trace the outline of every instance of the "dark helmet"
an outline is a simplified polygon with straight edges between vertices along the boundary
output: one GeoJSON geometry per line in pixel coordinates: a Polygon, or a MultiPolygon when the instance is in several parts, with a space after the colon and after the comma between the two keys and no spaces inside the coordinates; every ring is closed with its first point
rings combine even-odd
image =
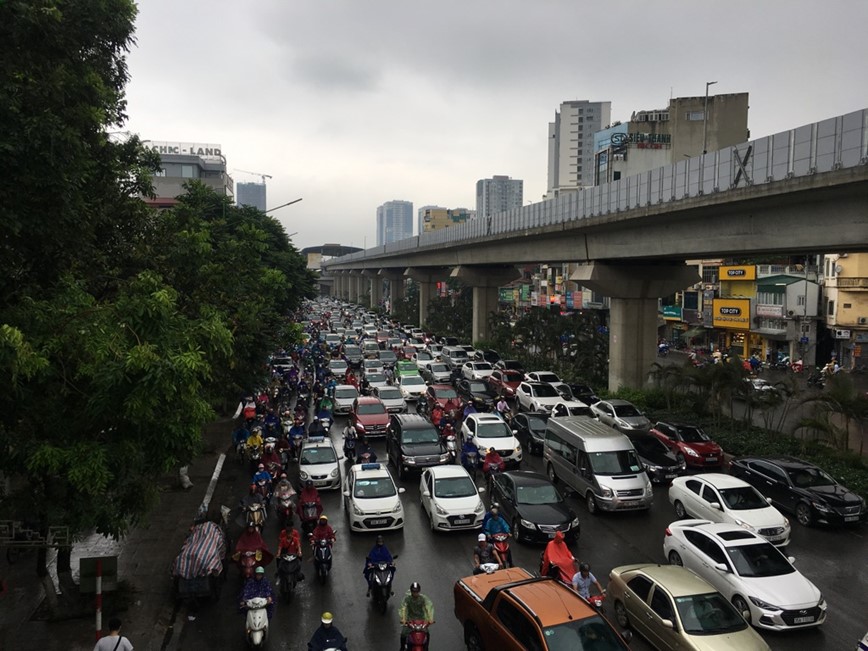
{"type": "Polygon", "coordinates": [[[590,567],[588,563],[586,562],[581,562],[579,565],[579,571],[582,572],[588,572],[590,571],[590,567]]]}
{"type": "Polygon", "coordinates": [[[378,535],[376,538],[376,544],[380,545],[384,544],[384,538],[382,535],[378,535]]]}
{"type": "Polygon", "coordinates": [[[417,582],[413,582],[410,587],[410,591],[416,593],[421,592],[421,587],[419,583],[417,582]]]}
{"type": "Polygon", "coordinates": [[[313,485],[313,481],[311,480],[306,480],[305,483],[305,487],[312,487],[313,485]]]}

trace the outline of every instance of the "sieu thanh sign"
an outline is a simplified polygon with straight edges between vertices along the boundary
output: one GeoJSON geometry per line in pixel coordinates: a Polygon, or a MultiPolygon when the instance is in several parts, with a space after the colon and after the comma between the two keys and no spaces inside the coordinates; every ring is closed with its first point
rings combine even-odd
{"type": "Polygon", "coordinates": [[[173,142],[143,141],[145,146],[161,155],[184,155],[197,156],[204,159],[222,159],[222,154],[221,145],[217,144],[173,142]]]}

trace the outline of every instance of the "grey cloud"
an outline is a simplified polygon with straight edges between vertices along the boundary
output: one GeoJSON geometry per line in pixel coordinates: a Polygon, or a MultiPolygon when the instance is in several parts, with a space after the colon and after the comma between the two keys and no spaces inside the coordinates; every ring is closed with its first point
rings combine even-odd
{"type": "Polygon", "coordinates": [[[353,91],[368,92],[376,90],[379,84],[379,72],[360,62],[348,60],[331,55],[324,55],[313,54],[297,58],[290,67],[296,78],[314,88],[332,92],[353,91]]]}

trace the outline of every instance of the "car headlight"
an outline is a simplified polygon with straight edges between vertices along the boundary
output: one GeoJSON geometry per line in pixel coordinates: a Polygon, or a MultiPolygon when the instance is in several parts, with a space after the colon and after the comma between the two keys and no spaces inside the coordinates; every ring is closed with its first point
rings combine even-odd
{"type": "Polygon", "coordinates": [[[687,447],[683,448],[684,452],[689,456],[694,457],[700,457],[701,455],[695,450],[691,448],[687,447]]]}
{"type": "Polygon", "coordinates": [[[485,510],[484,505],[480,500],[477,505],[475,509],[475,513],[478,514],[484,513],[485,510]]]}
{"type": "Polygon", "coordinates": [[[439,460],[441,463],[445,462],[449,460],[450,456],[448,453],[444,453],[439,456],[439,460]]]}
{"type": "Polygon", "coordinates": [[[658,472],[663,470],[662,466],[647,464],[645,465],[646,471],[654,472],[658,472]]]}
{"type": "Polygon", "coordinates": [[[338,468],[334,468],[330,474],[331,479],[332,478],[334,478],[338,477],[339,473],[339,469],[338,468]]]}
{"type": "Polygon", "coordinates": [[[827,608],[827,605],[824,598],[822,594],[821,593],[818,603],[818,607],[824,610],[827,608]]]}
{"type": "Polygon", "coordinates": [[[832,510],[827,506],[821,502],[817,501],[812,501],[811,504],[815,509],[823,513],[827,513],[832,510]]]}
{"type": "Polygon", "coordinates": [[[365,428],[363,424],[360,422],[356,422],[355,424],[355,428],[361,432],[364,432],[365,428]]]}
{"type": "Polygon", "coordinates": [[[570,528],[576,528],[580,526],[579,518],[577,517],[572,520],[570,524],[570,528]]]}
{"type": "Polygon", "coordinates": [[[752,603],[758,607],[767,610],[774,610],[779,611],[783,609],[779,607],[752,596],[748,597],[752,603]]]}
{"type": "Polygon", "coordinates": [[[437,504],[435,504],[435,510],[437,514],[443,516],[447,515],[447,511],[437,504]]]}
{"type": "Polygon", "coordinates": [[[786,518],[784,518],[784,523],[783,525],[784,529],[790,529],[791,527],[789,520],[786,518]]]}
{"type": "Polygon", "coordinates": [[[517,446],[514,448],[514,452],[517,454],[521,454],[522,450],[523,449],[519,446],[517,446]]]}
{"type": "Polygon", "coordinates": [[[520,525],[528,529],[534,530],[536,529],[536,525],[534,523],[524,519],[520,519],[520,525]]]}
{"type": "Polygon", "coordinates": [[[650,493],[654,490],[653,489],[650,479],[648,479],[646,474],[646,480],[645,489],[646,493],[650,493]]]}
{"type": "Polygon", "coordinates": [[[601,489],[602,497],[606,498],[610,498],[613,497],[613,492],[610,488],[602,487],[601,489]]]}
{"type": "Polygon", "coordinates": [[[755,532],[756,528],[752,525],[744,521],[739,519],[735,519],[734,522],[737,525],[750,531],[755,532]]]}
{"type": "Polygon", "coordinates": [[[402,460],[404,464],[409,465],[415,465],[416,461],[415,458],[409,456],[403,455],[402,456],[402,460]]]}
{"type": "Polygon", "coordinates": [[[305,471],[300,471],[299,476],[299,477],[302,481],[306,481],[309,477],[308,473],[305,471]]]}
{"type": "Polygon", "coordinates": [[[353,503],[352,506],[353,513],[358,516],[362,516],[364,515],[364,511],[363,511],[357,507],[355,503],[353,503]]]}
{"type": "Polygon", "coordinates": [[[399,500],[395,506],[392,510],[392,513],[398,513],[402,511],[402,504],[399,500]]]}

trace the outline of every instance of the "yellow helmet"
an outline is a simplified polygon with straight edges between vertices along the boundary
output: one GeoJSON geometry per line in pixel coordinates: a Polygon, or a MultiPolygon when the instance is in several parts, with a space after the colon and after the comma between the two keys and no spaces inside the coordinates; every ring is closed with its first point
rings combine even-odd
{"type": "Polygon", "coordinates": [[[331,624],[333,621],[333,615],[329,612],[324,612],[321,618],[321,622],[324,624],[331,624]]]}

